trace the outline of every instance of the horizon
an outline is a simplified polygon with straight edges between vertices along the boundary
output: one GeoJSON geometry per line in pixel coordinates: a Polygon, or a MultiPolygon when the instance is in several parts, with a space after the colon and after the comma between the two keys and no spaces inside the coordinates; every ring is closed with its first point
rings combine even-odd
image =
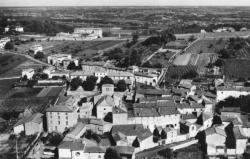
{"type": "Polygon", "coordinates": [[[147,7],[145,6],[152,7],[174,7],[172,6],[181,7],[234,7],[250,7],[250,1],[248,0],[236,0],[238,1],[230,0],[208,0],[210,1],[204,0],[157,0],[153,1],[149,0],[93,0],[89,2],[90,1],[82,0],[58,0],[60,1],[52,0],[43,0],[39,1],[35,0],[0,0],[0,7],[74,7],[78,6],[85,7],[147,7]]]}

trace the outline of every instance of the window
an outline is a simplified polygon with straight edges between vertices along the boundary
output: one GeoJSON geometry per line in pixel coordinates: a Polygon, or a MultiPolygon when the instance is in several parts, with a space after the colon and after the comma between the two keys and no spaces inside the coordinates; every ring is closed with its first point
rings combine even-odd
{"type": "Polygon", "coordinates": [[[98,158],[102,158],[101,155],[98,155],[98,158]]]}
{"type": "Polygon", "coordinates": [[[68,116],[66,116],[66,120],[68,120],[68,116]]]}
{"type": "Polygon", "coordinates": [[[76,156],[80,156],[80,152],[76,152],[75,154],[76,156]]]}
{"type": "Polygon", "coordinates": [[[55,128],[56,132],[58,130],[56,125],[55,128]]]}
{"type": "Polygon", "coordinates": [[[68,121],[66,121],[66,125],[68,125],[68,121]]]}
{"type": "Polygon", "coordinates": [[[60,120],[60,116],[58,116],[58,120],[60,120]]]}
{"type": "Polygon", "coordinates": [[[60,121],[58,121],[58,125],[60,125],[60,121]]]}

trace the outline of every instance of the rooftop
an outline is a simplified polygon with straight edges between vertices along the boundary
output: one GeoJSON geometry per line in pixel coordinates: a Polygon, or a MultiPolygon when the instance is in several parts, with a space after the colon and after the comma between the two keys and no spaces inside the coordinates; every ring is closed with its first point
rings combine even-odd
{"type": "Polygon", "coordinates": [[[20,125],[30,122],[36,123],[39,124],[42,122],[42,118],[43,114],[39,113],[36,113],[30,116],[26,117],[25,117],[19,120],[14,126],[14,127],[20,125]]]}
{"type": "Polygon", "coordinates": [[[61,105],[57,105],[53,106],[47,109],[46,112],[73,112],[73,110],[67,106],[61,105]]]}
{"type": "Polygon", "coordinates": [[[138,137],[138,139],[142,141],[142,140],[146,139],[151,136],[152,136],[152,134],[150,130],[145,128],[144,128],[142,124],[132,124],[130,125],[114,125],[112,129],[112,134],[115,133],[121,132],[123,134],[127,136],[134,136],[138,137]]]}
{"type": "Polygon", "coordinates": [[[85,144],[84,145],[82,141],[62,141],[62,142],[58,147],[58,149],[69,149],[73,151],[75,151],[84,150],[85,144]]]}

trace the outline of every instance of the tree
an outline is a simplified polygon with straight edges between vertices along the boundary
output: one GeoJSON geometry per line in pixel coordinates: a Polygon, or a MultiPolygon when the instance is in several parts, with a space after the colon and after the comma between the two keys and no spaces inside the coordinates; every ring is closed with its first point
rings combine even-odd
{"type": "Polygon", "coordinates": [[[161,139],[166,139],[167,137],[167,135],[165,131],[163,130],[162,129],[161,135],[161,139]]]}
{"type": "Polygon", "coordinates": [[[184,79],[190,79],[194,78],[198,76],[198,73],[195,71],[193,70],[191,70],[187,72],[181,77],[184,79]]]}
{"type": "Polygon", "coordinates": [[[127,86],[125,80],[119,80],[117,84],[117,91],[124,92],[127,88],[127,86]]]}
{"type": "Polygon", "coordinates": [[[4,48],[7,50],[11,50],[14,49],[14,44],[12,42],[8,42],[6,43],[4,48]]]}
{"type": "Polygon", "coordinates": [[[140,147],[140,142],[139,144],[138,138],[137,138],[133,141],[132,146],[136,148],[140,147]]]}
{"type": "Polygon", "coordinates": [[[121,159],[121,157],[116,150],[112,148],[108,148],[105,153],[104,158],[105,159],[121,159]]]}
{"type": "Polygon", "coordinates": [[[84,90],[88,91],[92,91],[95,87],[96,86],[96,82],[98,78],[94,76],[88,76],[86,80],[86,81],[83,82],[83,86],[84,90]]]}
{"type": "Polygon", "coordinates": [[[155,128],[155,130],[153,132],[153,142],[157,143],[158,142],[160,138],[160,134],[157,128],[155,128]]]}
{"type": "Polygon", "coordinates": [[[132,37],[132,41],[134,44],[138,42],[139,36],[137,32],[133,33],[132,37]]]}
{"type": "Polygon", "coordinates": [[[34,57],[34,58],[39,59],[45,58],[44,57],[44,53],[39,51],[39,52],[36,53],[34,57]]]}
{"type": "Polygon", "coordinates": [[[82,81],[78,76],[77,78],[73,78],[70,83],[70,87],[72,91],[73,89],[73,91],[77,89],[78,87],[82,85],[82,81]]]}
{"type": "Polygon", "coordinates": [[[213,125],[218,124],[222,124],[222,120],[221,120],[220,116],[215,115],[213,118],[213,125]]]}
{"type": "Polygon", "coordinates": [[[75,66],[75,62],[71,61],[67,67],[68,70],[73,70],[77,69],[76,64],[75,66]]]}
{"type": "Polygon", "coordinates": [[[99,86],[99,88],[101,88],[103,84],[114,84],[114,81],[110,78],[107,76],[105,76],[105,77],[101,79],[99,86]]]}
{"type": "Polygon", "coordinates": [[[195,39],[194,35],[193,35],[191,36],[190,36],[188,40],[189,42],[193,42],[195,39]]]}
{"type": "Polygon", "coordinates": [[[40,78],[43,79],[48,79],[48,74],[42,73],[41,75],[40,73],[40,78]]]}

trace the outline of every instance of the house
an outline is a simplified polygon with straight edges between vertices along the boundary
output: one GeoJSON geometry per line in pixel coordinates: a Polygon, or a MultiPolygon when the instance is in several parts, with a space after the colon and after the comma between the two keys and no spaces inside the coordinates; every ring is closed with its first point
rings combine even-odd
{"type": "Polygon", "coordinates": [[[218,127],[214,126],[215,127],[211,127],[205,130],[206,137],[207,149],[207,154],[210,156],[224,155],[225,153],[225,145],[226,137],[227,137],[225,132],[224,129],[222,129],[218,127]]]}
{"type": "Polygon", "coordinates": [[[135,72],[134,74],[136,82],[147,85],[155,86],[157,82],[158,78],[158,75],[150,75],[143,73],[139,72],[135,72]]]}
{"type": "Polygon", "coordinates": [[[18,134],[22,132],[23,130],[25,133],[25,135],[32,135],[34,134],[43,132],[43,121],[42,117],[43,115],[39,113],[37,113],[33,114],[34,115],[24,117],[17,122],[14,126],[13,129],[15,134],[18,134]]]}
{"type": "Polygon", "coordinates": [[[245,152],[247,145],[248,140],[241,127],[237,126],[236,125],[233,129],[234,134],[236,141],[236,153],[237,155],[241,155],[245,152]]]}
{"type": "Polygon", "coordinates": [[[16,26],[10,27],[11,26],[7,26],[3,29],[5,29],[5,32],[7,32],[11,30],[13,30],[17,32],[23,33],[24,32],[24,28],[20,26],[16,26]]]}
{"type": "Polygon", "coordinates": [[[112,127],[112,123],[106,122],[100,119],[90,119],[87,125],[87,129],[92,131],[93,132],[97,134],[103,134],[110,131],[112,127]]]}
{"type": "Polygon", "coordinates": [[[22,70],[22,77],[23,79],[26,75],[27,79],[30,79],[28,80],[32,79],[33,75],[34,77],[35,71],[33,68],[30,68],[22,70]]]}
{"type": "Polygon", "coordinates": [[[250,89],[249,87],[245,87],[229,86],[221,86],[217,88],[217,102],[221,101],[229,97],[233,97],[238,98],[240,96],[245,96],[250,94],[250,89]]]}
{"type": "Polygon", "coordinates": [[[30,51],[34,53],[35,56],[38,52],[43,52],[43,48],[42,45],[33,45],[30,49],[30,51]]]}
{"type": "Polygon", "coordinates": [[[63,78],[69,79],[69,71],[65,70],[53,70],[52,73],[51,71],[49,75],[48,73],[49,78],[57,77],[58,79],[58,77],[63,78]]]}
{"type": "MultiPolygon", "coordinates": [[[[132,146],[134,147],[136,152],[141,151],[145,149],[151,148],[157,145],[157,143],[154,143],[153,140],[153,135],[149,129],[148,128],[144,128],[142,124],[134,124],[130,125],[114,125],[112,128],[111,133],[114,134],[120,133],[125,135],[127,138],[128,146],[132,146]]],[[[115,144],[118,146],[124,146],[122,145],[117,145],[117,143],[115,144]]]]}
{"type": "MultiPolygon", "coordinates": [[[[75,62],[70,54],[54,54],[47,57],[47,62],[52,65],[57,66],[58,66],[58,67],[63,65],[63,61],[66,60],[74,61],[75,62]]],[[[78,66],[78,62],[76,62],[75,65],[78,66]]]]}
{"type": "Polygon", "coordinates": [[[63,159],[67,158],[72,159],[78,159],[82,158],[83,155],[84,157],[84,152],[85,144],[81,141],[63,141],[58,147],[58,151],[59,159],[63,159]]]}
{"type": "Polygon", "coordinates": [[[102,94],[103,96],[107,95],[108,96],[112,96],[114,93],[114,85],[112,84],[103,84],[102,87],[102,94]]]}
{"type": "Polygon", "coordinates": [[[187,135],[191,138],[196,136],[199,131],[200,131],[201,125],[195,124],[197,123],[193,123],[186,121],[181,121],[180,124],[180,132],[183,134],[189,134],[187,135]]]}
{"type": "Polygon", "coordinates": [[[47,120],[48,132],[63,132],[67,129],[71,127],[72,127],[77,124],[77,120],[78,116],[75,110],[72,108],[68,106],[62,105],[56,105],[51,107],[46,110],[46,116],[47,120]]]}
{"type": "Polygon", "coordinates": [[[104,68],[106,64],[107,63],[102,61],[100,62],[101,61],[95,62],[87,62],[83,61],[81,64],[82,66],[82,70],[85,71],[92,71],[104,68]]]}
{"type": "Polygon", "coordinates": [[[177,130],[173,128],[169,127],[166,127],[165,129],[164,127],[160,133],[162,141],[161,140],[162,144],[166,144],[175,142],[177,139],[177,130]]]}
{"type": "Polygon", "coordinates": [[[102,38],[102,29],[100,28],[75,28],[74,31],[75,34],[85,34],[89,36],[92,36],[98,38],[102,38]]]}
{"type": "Polygon", "coordinates": [[[106,96],[102,96],[101,99],[99,99],[96,105],[97,113],[97,118],[100,119],[104,119],[108,113],[112,113],[113,109],[113,108],[115,105],[114,100],[111,96],[105,95],[106,96]]]}
{"type": "Polygon", "coordinates": [[[0,49],[3,49],[8,41],[9,42],[10,42],[10,38],[9,37],[5,37],[5,38],[0,39],[0,49]]]}
{"type": "Polygon", "coordinates": [[[202,113],[201,113],[199,117],[197,119],[197,124],[203,125],[202,126],[203,130],[204,130],[212,126],[213,122],[213,114],[204,112],[202,113]]]}
{"type": "Polygon", "coordinates": [[[176,103],[176,106],[178,110],[181,114],[196,114],[197,116],[201,114],[200,113],[204,111],[205,107],[201,104],[199,104],[195,102],[191,102],[187,103],[188,102],[183,102],[181,103],[176,103]]]}

